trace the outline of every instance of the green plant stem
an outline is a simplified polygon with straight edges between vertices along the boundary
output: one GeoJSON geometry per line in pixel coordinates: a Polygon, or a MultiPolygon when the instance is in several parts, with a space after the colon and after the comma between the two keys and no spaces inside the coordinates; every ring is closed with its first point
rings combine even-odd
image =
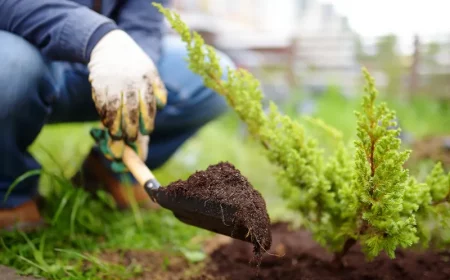
{"type": "MultiPolygon", "coordinates": [[[[365,131],[369,136],[371,142],[370,145],[370,150],[367,155],[367,159],[369,163],[370,167],[370,177],[372,178],[375,176],[376,168],[374,160],[375,156],[375,146],[378,140],[373,134],[372,131],[376,125],[376,121],[373,116],[373,110],[369,110],[368,115],[370,122],[370,129],[366,129],[365,131]]],[[[356,240],[354,238],[350,238],[345,241],[342,251],[336,253],[335,255],[334,262],[337,263],[342,264],[342,259],[352,247],[356,244],[356,240]]],[[[368,221],[363,220],[359,229],[357,232],[361,235],[365,233],[369,227],[368,221]]],[[[360,221],[362,219],[362,213],[367,211],[364,207],[360,212],[358,216],[360,221]]],[[[374,190],[373,186],[368,191],[372,197],[374,190]]]]}

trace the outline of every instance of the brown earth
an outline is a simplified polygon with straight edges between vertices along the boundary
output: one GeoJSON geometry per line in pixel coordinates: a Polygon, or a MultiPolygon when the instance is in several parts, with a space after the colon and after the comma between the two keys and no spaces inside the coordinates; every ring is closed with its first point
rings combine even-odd
{"type": "Polygon", "coordinates": [[[310,234],[303,230],[290,230],[287,224],[283,223],[272,224],[273,245],[269,254],[264,254],[258,271],[254,264],[250,264],[253,256],[253,249],[252,244],[219,235],[205,243],[205,250],[210,256],[207,261],[197,264],[188,263],[184,258],[155,252],[126,251],[121,253],[115,252],[105,255],[104,259],[127,266],[138,263],[144,268],[143,274],[133,280],[214,280],[279,280],[342,280],[364,279],[377,280],[439,280],[450,279],[450,252],[424,252],[420,253],[409,250],[398,250],[396,259],[392,260],[385,255],[381,255],[371,262],[367,262],[357,246],[353,247],[343,259],[344,267],[340,268],[331,263],[333,256],[327,252],[311,239],[310,234]]]}
{"type": "Polygon", "coordinates": [[[355,245],[343,259],[344,265],[342,269],[331,264],[332,256],[317,244],[305,230],[289,230],[288,225],[279,223],[272,226],[273,245],[270,253],[278,256],[266,254],[263,258],[260,267],[259,276],[256,276],[256,268],[248,263],[253,250],[250,245],[240,241],[234,241],[222,246],[211,254],[211,260],[206,265],[205,274],[214,279],[232,280],[243,279],[253,280],[260,279],[306,280],[343,279],[349,280],[356,279],[386,280],[390,279],[415,280],[421,279],[446,280],[450,279],[450,252],[432,252],[416,253],[412,251],[398,250],[396,259],[392,260],[385,255],[381,255],[371,262],[366,262],[364,256],[355,245]]]}
{"type": "MultiPolygon", "coordinates": [[[[253,257],[253,246],[249,243],[218,235],[205,244],[205,250],[209,255],[209,259],[204,262],[195,264],[188,262],[183,256],[160,252],[130,250],[106,252],[102,253],[102,259],[108,262],[121,264],[127,267],[131,267],[139,264],[142,268],[142,274],[129,280],[279,280],[361,280],[446,280],[450,279],[450,251],[444,252],[416,252],[409,250],[398,250],[396,259],[392,260],[385,255],[381,255],[371,262],[367,262],[357,246],[353,247],[343,259],[344,268],[335,267],[331,262],[333,257],[311,239],[310,234],[303,230],[291,230],[286,223],[277,223],[272,225],[273,246],[269,253],[264,255],[258,271],[254,264],[250,264],[253,257]]],[[[31,278],[16,276],[10,269],[0,270],[1,280],[23,280],[31,278]]]]}

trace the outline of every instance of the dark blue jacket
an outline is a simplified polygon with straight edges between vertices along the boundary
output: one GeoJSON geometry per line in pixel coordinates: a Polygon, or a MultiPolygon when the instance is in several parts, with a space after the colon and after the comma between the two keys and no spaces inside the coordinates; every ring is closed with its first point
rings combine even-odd
{"type": "Polygon", "coordinates": [[[156,1],[167,7],[169,0],[103,0],[100,13],[96,13],[93,9],[94,0],[0,0],[0,29],[9,32],[16,34],[24,38],[34,45],[47,57],[54,60],[61,60],[73,62],[88,63],[92,49],[103,35],[111,30],[120,28],[128,33],[145,51],[156,63],[160,54],[160,44],[164,20],[163,15],[151,4],[156,1]]]}

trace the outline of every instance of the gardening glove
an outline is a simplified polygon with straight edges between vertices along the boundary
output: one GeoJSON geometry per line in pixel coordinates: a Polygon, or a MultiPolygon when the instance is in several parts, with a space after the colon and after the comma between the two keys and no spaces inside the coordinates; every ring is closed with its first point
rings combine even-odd
{"type": "Polygon", "coordinates": [[[118,173],[128,172],[127,168],[122,161],[122,159],[125,148],[126,145],[130,146],[138,155],[142,161],[146,161],[148,153],[149,139],[149,135],[143,135],[139,132],[137,140],[131,143],[127,142],[123,140],[113,140],[106,128],[93,128],[90,133],[96,142],[99,149],[106,158],[111,161],[112,165],[111,166],[113,170],[118,173]]]}
{"type": "Polygon", "coordinates": [[[147,137],[138,137],[139,134],[148,135],[153,131],[157,107],[163,107],[167,99],[167,91],[152,60],[137,44],[128,34],[121,30],[115,30],[106,34],[93,49],[88,67],[90,72],[89,78],[92,88],[92,97],[103,124],[107,128],[110,135],[114,140],[124,140],[128,142],[149,142],[147,137]]]}
{"type": "Polygon", "coordinates": [[[121,160],[123,156],[124,150],[126,145],[132,147],[141,159],[144,162],[147,158],[148,153],[149,137],[148,135],[143,135],[139,132],[137,140],[131,143],[127,143],[122,140],[115,140],[108,136],[106,142],[107,146],[104,153],[107,158],[111,160],[121,160]]]}

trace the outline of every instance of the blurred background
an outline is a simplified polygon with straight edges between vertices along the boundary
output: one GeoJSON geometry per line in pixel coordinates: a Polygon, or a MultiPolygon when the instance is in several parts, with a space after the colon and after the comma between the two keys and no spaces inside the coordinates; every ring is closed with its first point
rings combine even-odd
{"type": "MultiPolygon", "coordinates": [[[[434,98],[447,99],[450,95],[450,18],[447,13],[450,9],[450,3],[445,0],[417,0],[413,1],[399,0],[393,1],[341,0],[173,0],[173,7],[191,28],[201,33],[207,42],[231,56],[240,67],[247,68],[262,81],[265,93],[271,100],[280,101],[290,97],[295,91],[309,96],[324,94],[331,86],[347,96],[353,96],[361,92],[360,80],[361,66],[366,66],[376,79],[378,87],[383,93],[407,99],[413,95],[426,95],[434,98]]],[[[304,110],[311,110],[309,102],[304,110]]]]}

